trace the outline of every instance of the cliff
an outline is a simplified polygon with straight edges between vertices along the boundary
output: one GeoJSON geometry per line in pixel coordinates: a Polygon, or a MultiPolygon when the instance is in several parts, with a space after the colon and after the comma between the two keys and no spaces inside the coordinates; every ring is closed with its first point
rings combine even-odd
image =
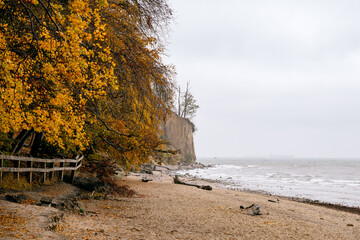
{"type": "Polygon", "coordinates": [[[193,123],[189,120],[181,117],[174,113],[172,113],[169,117],[167,121],[162,125],[163,134],[162,138],[168,142],[168,145],[166,146],[167,150],[178,150],[179,154],[174,155],[170,154],[163,154],[161,157],[161,162],[168,164],[190,163],[194,163],[196,159],[195,151],[194,147],[193,134],[195,127],[193,123]]]}

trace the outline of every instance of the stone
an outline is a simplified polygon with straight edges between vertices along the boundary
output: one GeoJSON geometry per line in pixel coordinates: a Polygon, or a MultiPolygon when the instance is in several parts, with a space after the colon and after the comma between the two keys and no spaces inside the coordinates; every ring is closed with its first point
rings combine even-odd
{"type": "Polygon", "coordinates": [[[201,186],[201,189],[211,191],[212,189],[212,187],[208,185],[203,185],[205,186],[201,186]]]}
{"type": "Polygon", "coordinates": [[[101,184],[101,182],[97,177],[90,175],[89,175],[85,177],[81,176],[78,176],[80,177],[75,178],[74,182],[73,186],[74,185],[82,189],[89,191],[93,191],[97,189],[101,184]]]}
{"type": "Polygon", "coordinates": [[[253,216],[259,215],[263,215],[260,211],[260,207],[257,205],[253,204],[245,208],[242,206],[240,206],[240,209],[246,214],[253,216]]]}
{"type": "Polygon", "coordinates": [[[5,199],[8,201],[16,203],[22,203],[26,200],[30,199],[30,197],[26,195],[22,194],[9,194],[5,196],[5,199]]]}

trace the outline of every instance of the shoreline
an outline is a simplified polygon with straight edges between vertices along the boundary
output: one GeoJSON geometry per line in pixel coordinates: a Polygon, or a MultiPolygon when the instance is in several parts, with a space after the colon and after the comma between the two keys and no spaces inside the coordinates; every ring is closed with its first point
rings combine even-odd
{"type": "MultiPolygon", "coordinates": [[[[304,203],[312,205],[319,206],[327,208],[346,212],[355,214],[360,215],[360,206],[350,206],[337,203],[333,203],[324,201],[316,200],[307,198],[295,197],[280,195],[276,194],[272,194],[266,191],[260,190],[255,190],[235,188],[231,188],[231,186],[226,184],[220,180],[213,180],[201,178],[197,178],[193,176],[184,174],[186,175],[178,175],[182,178],[186,181],[184,182],[189,181],[197,183],[201,185],[209,185],[214,188],[237,191],[242,192],[263,195],[261,196],[266,196],[285,199],[301,203],[304,203]]],[[[176,170],[169,173],[170,177],[176,176],[175,172],[180,170],[176,170]]],[[[211,167],[211,165],[205,166],[201,168],[211,167]]],[[[185,170],[191,169],[190,168],[185,170]]],[[[193,169],[197,168],[192,168],[193,169]]]]}
{"type": "MultiPolygon", "coordinates": [[[[360,234],[360,219],[359,215],[335,209],[330,209],[323,206],[313,205],[284,198],[256,193],[217,188],[216,183],[210,183],[214,188],[210,191],[190,186],[175,184],[172,177],[160,171],[153,171],[153,174],[139,173],[131,173],[118,179],[118,184],[127,185],[137,193],[132,197],[126,197],[118,195],[109,195],[107,199],[100,199],[82,198],[79,203],[81,208],[77,211],[58,211],[51,207],[10,203],[0,199],[0,215],[17,220],[16,231],[10,229],[6,221],[0,228],[0,236],[12,239],[55,239],[61,240],[70,239],[75,240],[86,239],[107,240],[115,239],[142,239],[146,240],[171,239],[286,239],[302,239],[306,240],[315,239],[357,239],[360,234]],[[56,223],[49,221],[54,219],[52,211],[61,219],[56,223]],[[44,211],[49,211],[48,219],[44,218],[44,211]],[[256,206],[259,210],[257,215],[254,210],[256,206]],[[42,224],[34,227],[37,222],[42,224]]],[[[53,185],[48,187],[48,191],[44,195],[61,197],[75,187],[69,184],[61,183],[55,190],[53,185]]],[[[209,184],[203,180],[200,184],[209,184]]]]}

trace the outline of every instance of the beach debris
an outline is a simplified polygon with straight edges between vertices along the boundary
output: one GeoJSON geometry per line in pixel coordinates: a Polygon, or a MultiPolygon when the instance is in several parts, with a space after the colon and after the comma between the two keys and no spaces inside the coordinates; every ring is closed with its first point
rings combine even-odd
{"type": "Polygon", "coordinates": [[[276,220],[275,222],[271,221],[264,222],[265,225],[278,225],[279,224],[276,220]]]}
{"type": "Polygon", "coordinates": [[[240,206],[240,208],[244,213],[252,216],[259,215],[263,215],[260,211],[260,207],[257,205],[253,204],[249,206],[248,207],[240,206]]]}
{"type": "Polygon", "coordinates": [[[277,203],[279,203],[279,199],[273,200],[269,199],[268,202],[277,203]]]}
{"type": "Polygon", "coordinates": [[[200,189],[211,191],[212,189],[212,187],[208,185],[199,185],[186,183],[180,180],[177,174],[174,178],[174,183],[176,184],[180,184],[190,186],[196,187],[200,189]]]}
{"type": "Polygon", "coordinates": [[[351,224],[347,224],[348,227],[353,227],[355,225],[351,224]]]}
{"type": "Polygon", "coordinates": [[[148,182],[153,180],[151,179],[149,179],[145,177],[143,177],[142,180],[142,182],[148,182]]]}
{"type": "Polygon", "coordinates": [[[208,185],[204,185],[200,187],[201,189],[206,190],[210,190],[208,191],[212,190],[212,187],[208,185]]]}
{"type": "Polygon", "coordinates": [[[5,196],[5,199],[8,201],[16,203],[22,203],[29,199],[30,199],[30,197],[26,195],[22,194],[9,194],[5,196]]]}
{"type": "Polygon", "coordinates": [[[79,188],[82,189],[89,191],[93,191],[95,190],[102,185],[101,181],[96,177],[89,174],[84,174],[81,176],[79,176],[75,178],[73,185],[74,185],[79,188]]]}
{"type": "Polygon", "coordinates": [[[152,175],[153,173],[153,171],[148,169],[143,169],[139,172],[152,175]]]}

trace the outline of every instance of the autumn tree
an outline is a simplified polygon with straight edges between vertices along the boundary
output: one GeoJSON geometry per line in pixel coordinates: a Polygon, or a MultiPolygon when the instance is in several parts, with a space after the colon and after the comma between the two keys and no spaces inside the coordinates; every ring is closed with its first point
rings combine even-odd
{"type": "Polygon", "coordinates": [[[162,26],[164,19],[171,19],[171,11],[165,1],[154,0],[140,1],[126,1],[110,0],[108,8],[104,9],[102,14],[107,23],[107,41],[112,51],[113,59],[116,64],[115,73],[117,79],[118,89],[108,89],[108,94],[103,98],[90,101],[86,109],[99,121],[90,123],[88,127],[93,135],[92,139],[93,149],[102,149],[121,160],[122,165],[127,167],[136,166],[147,161],[149,156],[155,152],[162,149],[163,142],[159,139],[160,131],[159,127],[161,122],[165,120],[172,104],[173,68],[163,64],[161,58],[163,50],[163,44],[158,35],[160,26],[162,26]]]}
{"type": "MultiPolygon", "coordinates": [[[[96,7],[107,4],[104,0],[95,2],[75,0],[64,3],[60,1],[25,0],[15,1],[8,1],[0,0],[0,63],[1,98],[0,105],[0,131],[12,137],[17,135],[10,151],[14,154],[18,153],[26,139],[35,132],[35,139],[40,140],[44,137],[48,143],[66,151],[84,150],[87,144],[84,127],[86,117],[85,106],[89,99],[96,99],[103,95],[105,86],[110,85],[115,85],[115,81],[109,48],[103,46],[105,31],[105,26],[101,21],[99,11],[96,7]]],[[[36,154],[36,148],[32,152],[36,154]]]]}
{"type": "Polygon", "coordinates": [[[172,104],[173,84],[173,68],[162,63],[161,55],[164,50],[164,36],[172,18],[172,13],[165,0],[135,0],[131,1],[117,0],[72,0],[68,1],[30,0],[11,1],[0,0],[0,151],[16,154],[21,150],[27,140],[31,138],[31,155],[37,155],[40,144],[45,142],[63,154],[72,154],[82,152],[92,154],[100,152],[115,158],[124,166],[138,165],[148,160],[148,156],[163,147],[160,139],[159,123],[165,120],[172,104]]]}

